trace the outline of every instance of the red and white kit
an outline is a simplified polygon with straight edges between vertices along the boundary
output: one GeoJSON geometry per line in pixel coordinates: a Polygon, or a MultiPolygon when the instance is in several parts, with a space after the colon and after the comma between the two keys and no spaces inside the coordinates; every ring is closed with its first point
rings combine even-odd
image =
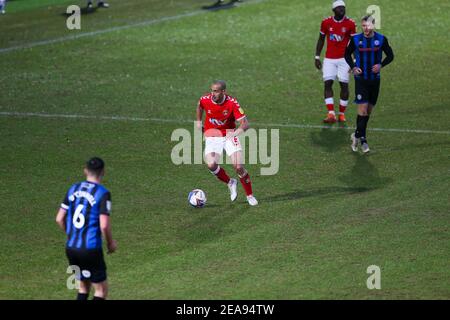
{"type": "Polygon", "coordinates": [[[229,156],[235,152],[242,150],[238,136],[231,139],[227,139],[226,136],[227,130],[232,130],[236,128],[236,121],[239,121],[246,117],[243,110],[236,99],[228,95],[225,95],[222,102],[215,103],[212,99],[212,95],[208,94],[200,98],[199,105],[205,112],[206,116],[204,121],[205,139],[205,154],[212,153],[212,152],[220,154],[225,150],[228,156],[229,156]]]}
{"type": "Polygon", "coordinates": [[[352,35],[356,34],[356,27],[355,22],[351,19],[345,16],[341,21],[337,21],[331,16],[322,21],[321,26],[320,33],[326,36],[327,42],[327,46],[325,58],[323,62],[323,81],[331,80],[335,80],[337,75],[340,82],[349,83],[349,67],[344,58],[346,48],[352,35]]]}

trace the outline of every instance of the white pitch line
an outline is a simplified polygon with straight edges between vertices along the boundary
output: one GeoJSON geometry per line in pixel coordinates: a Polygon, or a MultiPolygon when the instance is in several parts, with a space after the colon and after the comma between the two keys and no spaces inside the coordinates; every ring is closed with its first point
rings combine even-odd
{"type": "MultiPolygon", "coordinates": [[[[151,118],[134,117],[114,116],[96,116],[72,114],[58,114],[38,113],[24,112],[26,113],[16,112],[8,112],[0,112],[0,116],[9,117],[32,117],[47,118],[80,119],[95,120],[118,121],[151,122],[170,123],[193,123],[193,120],[175,119],[151,118]]],[[[258,127],[270,127],[289,128],[312,129],[325,129],[354,130],[354,127],[336,127],[320,125],[294,124],[259,123],[253,122],[251,123],[258,127]]],[[[427,134],[439,134],[450,135],[450,131],[440,131],[420,129],[410,129],[388,128],[368,128],[369,131],[404,133],[427,134]]]]}
{"type": "MultiPolygon", "coordinates": [[[[207,13],[211,11],[217,11],[215,10],[198,10],[186,13],[177,15],[164,17],[156,19],[147,20],[136,23],[120,26],[89,32],[83,33],[79,33],[75,35],[39,41],[29,43],[5,48],[0,48],[0,54],[40,46],[63,42],[77,39],[87,37],[103,34],[126,29],[145,26],[157,24],[163,22],[169,21],[178,20],[182,18],[194,16],[207,13]]],[[[268,0],[255,0],[250,2],[245,2],[237,6],[252,4],[257,4],[268,0]]]]}

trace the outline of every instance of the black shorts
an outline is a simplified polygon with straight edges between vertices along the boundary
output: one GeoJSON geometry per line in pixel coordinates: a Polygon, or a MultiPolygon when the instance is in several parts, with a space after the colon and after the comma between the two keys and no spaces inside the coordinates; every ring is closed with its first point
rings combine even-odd
{"type": "Polygon", "coordinates": [[[70,248],[66,247],[66,255],[68,259],[70,265],[75,273],[76,280],[89,281],[95,283],[99,283],[104,281],[107,279],[106,268],[102,249],[95,249],[91,250],[70,248]]]}
{"type": "Polygon", "coordinates": [[[373,80],[355,79],[355,104],[363,104],[367,103],[375,106],[377,102],[378,97],[380,88],[380,80],[373,80]]]}

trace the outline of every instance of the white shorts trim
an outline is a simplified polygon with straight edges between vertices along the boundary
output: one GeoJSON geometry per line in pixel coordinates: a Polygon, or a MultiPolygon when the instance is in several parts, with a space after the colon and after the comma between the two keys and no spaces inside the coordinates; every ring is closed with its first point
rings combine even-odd
{"type": "Polygon", "coordinates": [[[338,77],[339,82],[349,83],[349,74],[350,68],[345,60],[345,58],[335,59],[324,58],[323,63],[323,81],[334,80],[338,77]]]}
{"type": "Polygon", "coordinates": [[[230,156],[234,153],[242,150],[239,138],[234,136],[232,139],[228,139],[225,137],[205,137],[205,155],[213,152],[222,155],[224,148],[227,155],[230,156]]]}

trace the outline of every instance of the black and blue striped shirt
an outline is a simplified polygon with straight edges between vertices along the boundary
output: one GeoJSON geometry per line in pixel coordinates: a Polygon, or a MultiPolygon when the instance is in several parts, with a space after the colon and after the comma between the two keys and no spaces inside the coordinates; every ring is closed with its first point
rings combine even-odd
{"type": "Polygon", "coordinates": [[[85,181],[71,185],[60,207],[67,210],[66,221],[66,230],[67,238],[66,247],[78,249],[102,249],[102,236],[100,226],[100,214],[110,215],[111,211],[111,194],[106,188],[99,184],[85,181]]]}
{"type": "Polygon", "coordinates": [[[345,56],[346,61],[352,70],[355,66],[359,68],[363,71],[360,75],[355,75],[355,79],[375,80],[380,79],[380,72],[376,73],[372,72],[372,67],[377,64],[379,64],[383,67],[392,62],[394,58],[394,54],[392,49],[389,44],[388,39],[380,33],[375,32],[372,38],[365,37],[363,33],[355,34],[351,39],[346,49],[345,56]],[[382,60],[382,51],[386,54],[385,60],[382,60]],[[353,53],[355,61],[351,58],[353,53]]]}

